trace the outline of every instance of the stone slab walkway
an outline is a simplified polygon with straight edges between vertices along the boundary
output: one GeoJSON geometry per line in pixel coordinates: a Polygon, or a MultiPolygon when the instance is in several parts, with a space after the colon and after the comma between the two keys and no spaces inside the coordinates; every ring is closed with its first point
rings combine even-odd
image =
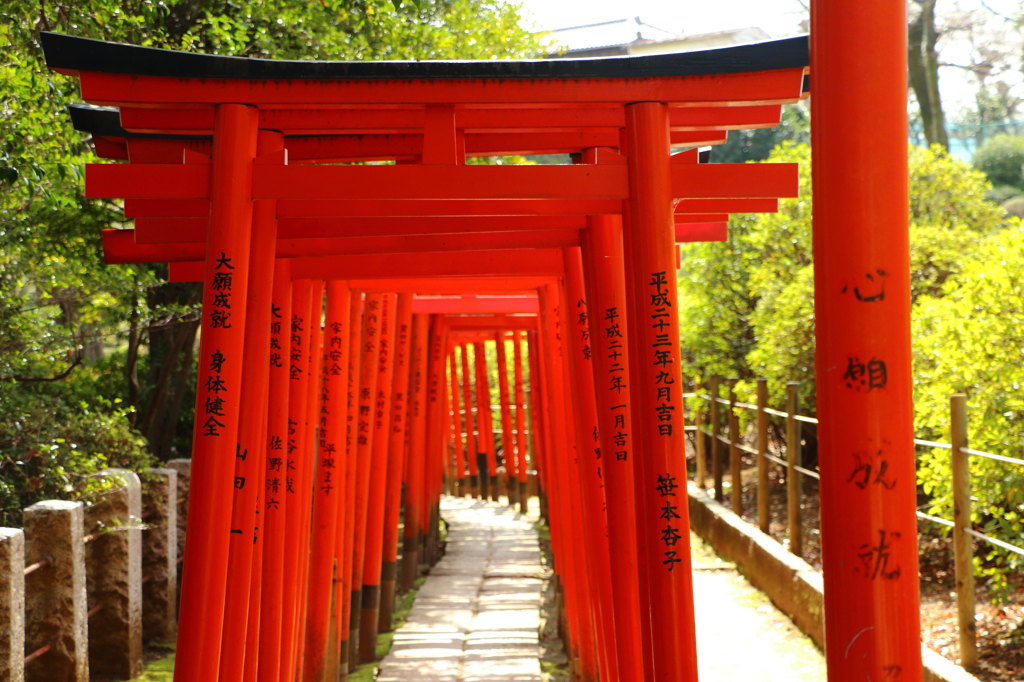
{"type": "MultiPolygon", "coordinates": [[[[391,652],[382,662],[377,682],[542,682],[538,633],[542,595],[542,571],[536,533],[531,522],[502,504],[445,496],[441,513],[449,524],[446,553],[421,588],[407,622],[396,632],[391,652]]],[[[825,679],[824,659],[811,642],[731,565],[723,562],[692,533],[695,607],[701,682],[819,682],[825,679]]]]}
{"type": "Polygon", "coordinates": [[[750,585],[731,563],[724,562],[702,541],[691,532],[695,618],[697,634],[698,670],[701,682],[822,682],[826,677],[824,657],[811,641],[784,615],[775,608],[764,594],[750,585]]]}
{"type": "Polygon", "coordinates": [[[397,630],[390,654],[383,660],[377,680],[381,682],[540,682],[539,636],[542,576],[537,536],[530,519],[520,516],[506,506],[464,498],[444,497],[441,513],[449,525],[446,552],[418,593],[407,622],[397,630]]]}

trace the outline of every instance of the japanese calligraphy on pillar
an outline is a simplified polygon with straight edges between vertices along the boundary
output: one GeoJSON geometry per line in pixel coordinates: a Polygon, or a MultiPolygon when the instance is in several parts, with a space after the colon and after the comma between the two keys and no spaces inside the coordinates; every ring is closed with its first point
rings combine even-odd
{"type": "Polygon", "coordinates": [[[206,418],[202,427],[202,435],[206,437],[210,436],[219,437],[225,424],[219,420],[225,417],[225,405],[227,398],[227,387],[222,377],[222,372],[226,359],[221,350],[217,349],[210,354],[208,365],[208,373],[205,385],[206,393],[203,409],[206,418]]]}
{"type": "MultiPolygon", "coordinates": [[[[356,419],[356,443],[363,446],[369,445],[372,415],[375,405],[374,397],[367,386],[359,387],[358,413],[356,419]]],[[[377,335],[377,327],[380,321],[380,299],[375,298],[368,298],[366,302],[364,323],[365,335],[366,340],[363,347],[364,357],[372,357],[378,350],[377,335]]]]}
{"type": "MultiPolygon", "coordinates": [[[[384,425],[385,416],[385,409],[388,398],[387,392],[391,390],[391,386],[378,386],[374,410],[374,425],[376,429],[382,429],[384,425]]],[[[391,351],[389,338],[386,334],[382,334],[379,340],[378,347],[378,357],[379,367],[387,367],[390,362],[391,351]]]]}
{"type": "MultiPolygon", "coordinates": [[[[264,507],[267,512],[280,510],[280,497],[284,462],[286,434],[275,431],[278,420],[269,418],[268,423],[269,430],[267,446],[266,473],[264,484],[264,507]]],[[[272,304],[271,311],[270,361],[271,384],[273,385],[275,375],[282,377],[281,381],[285,380],[283,375],[287,370],[283,362],[284,353],[282,343],[285,338],[283,317],[280,306],[272,304]]]]}
{"type": "Polygon", "coordinates": [[[324,370],[322,380],[322,394],[319,424],[319,450],[320,454],[318,474],[319,489],[326,495],[330,495],[339,482],[334,479],[336,472],[336,459],[338,455],[338,443],[333,440],[338,431],[329,428],[328,422],[335,407],[335,402],[343,398],[331,392],[331,378],[341,376],[342,372],[341,364],[344,360],[343,350],[344,344],[344,331],[342,322],[332,321],[326,327],[327,339],[324,355],[324,370]]]}
{"type": "MultiPolygon", "coordinates": [[[[411,331],[411,326],[407,319],[399,319],[396,328],[396,336],[397,348],[409,349],[409,338],[411,331]]],[[[392,433],[401,433],[405,428],[405,413],[399,409],[395,409],[391,411],[391,427],[390,429],[392,433]]],[[[406,392],[396,391],[393,396],[392,400],[396,406],[404,404],[408,390],[408,386],[406,392]]],[[[408,360],[409,353],[407,349],[404,353],[405,357],[397,361],[404,363],[395,369],[408,368],[408,360]]],[[[399,381],[396,385],[402,385],[399,381]]]]}
{"type": "MultiPolygon", "coordinates": [[[[590,361],[592,356],[592,349],[590,343],[589,319],[586,300],[581,298],[576,302],[577,314],[576,324],[579,330],[580,340],[579,348],[584,361],[590,361]]],[[[600,432],[596,423],[592,431],[593,446],[593,452],[597,461],[597,474],[600,489],[604,487],[604,474],[601,463],[602,453],[600,446],[600,432]]],[[[606,506],[605,499],[602,495],[602,504],[606,506]]]]}
{"type": "MultiPolygon", "coordinates": [[[[894,489],[898,482],[891,472],[888,451],[891,442],[883,438],[878,442],[871,436],[862,448],[851,452],[850,472],[845,480],[846,484],[860,491],[885,493],[894,489]]],[[[860,562],[853,570],[872,581],[894,581],[900,578],[902,570],[895,555],[896,545],[901,542],[902,532],[884,528],[875,528],[874,536],[856,544],[856,555],[860,562]]],[[[885,391],[888,385],[888,369],[885,359],[870,352],[853,352],[846,355],[844,370],[839,380],[849,393],[872,394],[885,391]]],[[[852,294],[857,306],[864,305],[872,309],[885,306],[887,271],[876,267],[853,282],[844,284],[840,292],[845,295],[852,294]]]]}
{"type": "Polygon", "coordinates": [[[577,308],[577,321],[580,331],[582,355],[585,360],[590,360],[592,352],[590,344],[590,335],[587,308],[587,302],[583,299],[579,299],[576,304],[577,308]]]}
{"type": "MultiPolygon", "coordinates": [[[[607,390],[613,393],[616,398],[622,397],[622,391],[627,390],[625,365],[623,361],[624,351],[622,328],[623,321],[617,307],[608,307],[603,317],[605,338],[607,344],[608,374],[607,390]]],[[[617,461],[629,461],[629,435],[627,429],[627,404],[616,400],[609,408],[613,415],[614,432],[612,434],[612,442],[615,447],[614,456],[617,461]]]]}
{"type": "Polygon", "coordinates": [[[673,433],[673,419],[677,407],[674,403],[672,387],[676,380],[673,374],[677,369],[673,367],[672,348],[678,341],[671,338],[671,316],[675,314],[669,297],[670,286],[675,286],[669,281],[666,271],[653,273],[649,282],[649,303],[651,328],[655,330],[651,348],[652,365],[657,371],[655,382],[656,392],[654,407],[658,424],[658,435],[670,437],[673,433]]]}
{"type": "Polygon", "coordinates": [[[661,504],[659,519],[663,525],[660,525],[660,535],[659,540],[662,546],[663,559],[662,563],[670,573],[681,560],[675,547],[682,537],[677,521],[682,518],[678,512],[680,502],[677,495],[678,484],[675,476],[668,473],[658,475],[655,491],[661,504]]]}

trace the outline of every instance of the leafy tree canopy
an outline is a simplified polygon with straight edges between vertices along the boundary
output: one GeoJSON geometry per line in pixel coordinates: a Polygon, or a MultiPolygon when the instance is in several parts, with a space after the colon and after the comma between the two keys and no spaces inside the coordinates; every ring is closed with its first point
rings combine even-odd
{"type": "MultiPolygon", "coordinates": [[[[83,198],[83,164],[93,158],[83,136],[72,129],[65,107],[78,99],[76,80],[46,70],[38,43],[40,30],[148,46],[252,57],[308,59],[497,59],[531,55],[539,49],[536,39],[520,27],[517,7],[498,0],[163,0],[28,0],[0,5],[0,45],[4,45],[0,73],[0,226],[0,507],[12,513],[39,497],[68,495],[70,481],[105,465],[143,465],[147,456],[132,425],[143,402],[169,411],[176,400],[155,400],[180,381],[165,377],[147,386],[146,334],[161,338],[151,362],[158,365],[171,345],[187,358],[194,332],[168,340],[162,332],[195,322],[189,291],[168,294],[154,267],[102,265],[99,230],[121,225],[118,203],[83,198]]],[[[189,361],[173,365],[178,373],[191,371],[189,361]]],[[[156,418],[143,414],[141,426],[146,430],[156,418]]]]}

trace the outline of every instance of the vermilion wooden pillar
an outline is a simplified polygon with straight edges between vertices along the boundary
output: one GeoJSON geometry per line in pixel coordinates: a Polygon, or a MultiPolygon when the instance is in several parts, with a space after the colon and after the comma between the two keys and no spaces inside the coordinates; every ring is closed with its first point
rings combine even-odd
{"type": "Polygon", "coordinates": [[[876,679],[915,682],[922,679],[920,638],[911,362],[908,234],[906,92],[906,25],[905,4],[872,0],[852,4],[814,0],[811,7],[812,126],[816,343],[816,383],[820,446],[822,548],[824,572],[826,652],[829,681],[876,679]]]}
{"type": "MultiPolygon", "coordinates": [[[[258,494],[263,483],[266,463],[263,447],[266,438],[272,289],[276,240],[276,202],[263,200],[254,203],[250,251],[248,295],[246,305],[246,337],[238,443],[236,450],[230,547],[225,615],[219,680],[226,682],[238,682],[243,679],[246,661],[258,654],[258,640],[247,638],[249,617],[258,617],[259,595],[258,584],[250,590],[258,494]]],[[[259,131],[257,152],[265,154],[283,149],[283,135],[272,131],[259,131]]]]}
{"type": "Polygon", "coordinates": [[[585,556],[588,568],[597,619],[603,669],[602,679],[622,679],[618,669],[616,637],[617,623],[612,594],[613,590],[603,469],[606,457],[601,447],[592,361],[593,355],[590,310],[586,295],[580,249],[568,248],[564,250],[566,283],[563,299],[565,303],[567,346],[570,355],[568,365],[577,432],[576,438],[578,449],[575,468],[586,520],[583,530],[589,534],[588,551],[585,556]]]}
{"type": "Polygon", "coordinates": [[[318,413],[318,445],[313,484],[312,550],[310,556],[305,643],[303,659],[303,679],[313,682],[323,682],[337,680],[336,663],[331,667],[329,651],[331,621],[334,603],[339,512],[344,500],[347,463],[344,448],[348,391],[350,290],[342,282],[330,282],[327,286],[327,298],[320,406],[318,413]]]}
{"type": "Polygon", "coordinates": [[[447,407],[444,400],[445,369],[444,358],[444,351],[447,341],[438,316],[430,316],[429,340],[426,377],[427,382],[426,443],[424,449],[426,464],[423,495],[427,503],[424,508],[430,512],[420,516],[422,534],[427,539],[428,559],[432,562],[436,559],[440,507],[440,494],[442,485],[443,457],[442,448],[444,437],[442,414],[447,407]]]}
{"type": "Polygon", "coordinates": [[[528,503],[527,486],[528,480],[526,455],[528,444],[526,429],[525,402],[522,349],[522,340],[518,331],[513,331],[512,336],[514,346],[513,359],[514,367],[513,371],[515,410],[515,435],[514,470],[517,481],[517,496],[520,513],[526,514],[528,510],[528,503]]]}
{"type": "MultiPolygon", "coordinates": [[[[309,313],[310,327],[310,341],[308,365],[306,421],[303,442],[304,457],[300,458],[300,463],[296,485],[301,494],[301,503],[305,509],[300,536],[296,623],[295,648],[292,665],[296,679],[301,679],[309,597],[309,581],[312,514],[315,469],[319,452],[319,443],[317,437],[317,427],[320,421],[322,397],[323,343],[324,339],[323,320],[323,305],[324,281],[313,281],[309,313]]],[[[319,598],[328,599],[327,594],[321,594],[319,598]]]]}
{"type": "Polygon", "coordinates": [[[377,381],[379,374],[379,343],[382,327],[381,311],[384,296],[380,294],[369,294],[366,300],[363,319],[363,332],[360,350],[362,355],[358,393],[358,412],[356,418],[356,474],[354,498],[354,535],[352,557],[352,582],[349,644],[352,667],[359,661],[359,642],[361,617],[363,575],[366,545],[374,429],[373,413],[376,406],[377,381]]]}
{"type": "Polygon", "coordinates": [[[389,438],[383,540],[383,559],[381,570],[380,616],[378,626],[378,633],[392,630],[392,620],[397,582],[398,525],[409,438],[407,413],[408,415],[410,368],[409,350],[412,339],[412,295],[408,293],[399,294],[396,312],[396,340],[394,352],[394,370],[388,434],[389,438]]]}
{"type": "Polygon", "coordinates": [[[313,293],[313,282],[300,279],[293,284],[292,315],[289,325],[291,348],[288,362],[289,374],[288,422],[284,471],[282,475],[283,493],[288,499],[286,506],[285,549],[285,571],[282,603],[281,656],[280,679],[289,682],[295,678],[295,659],[299,604],[305,600],[305,593],[300,591],[301,575],[301,552],[304,521],[309,512],[302,495],[301,464],[305,455],[309,398],[309,368],[312,325],[309,314],[313,293]]]}
{"type": "Polygon", "coordinates": [[[509,505],[513,506],[516,498],[517,486],[514,476],[514,460],[515,456],[511,406],[505,343],[505,335],[502,331],[495,334],[496,354],[496,364],[499,388],[499,404],[502,429],[502,446],[505,471],[504,481],[509,505]]]}
{"type": "Polygon", "coordinates": [[[370,470],[370,486],[367,501],[367,516],[366,549],[364,559],[362,593],[362,608],[360,642],[360,663],[368,663],[374,661],[379,619],[380,589],[382,565],[382,549],[390,440],[389,433],[390,422],[389,415],[392,397],[394,368],[394,350],[396,331],[396,294],[385,294],[382,302],[380,321],[381,328],[377,359],[377,389],[374,396],[372,464],[370,470]]]}
{"type": "Polygon", "coordinates": [[[478,450],[477,439],[474,435],[475,427],[474,412],[474,402],[472,398],[472,383],[468,356],[469,344],[460,346],[460,361],[463,398],[463,418],[465,425],[465,451],[469,466],[470,490],[470,496],[477,497],[480,493],[480,477],[477,458],[476,454],[478,450]]]}
{"type": "Polygon", "coordinates": [[[218,679],[228,562],[232,496],[242,379],[252,206],[251,193],[253,162],[256,151],[258,114],[255,108],[234,104],[221,104],[216,106],[212,168],[210,216],[205,262],[202,325],[193,442],[191,503],[180,605],[175,678],[178,682],[218,679]]]}
{"type": "Polygon", "coordinates": [[[291,335],[292,284],[287,261],[280,261],[275,265],[270,326],[271,336],[269,359],[268,434],[266,445],[266,470],[261,509],[263,553],[259,633],[260,652],[257,670],[259,680],[277,680],[280,668],[282,615],[285,574],[286,505],[290,496],[286,492],[286,459],[288,435],[288,394],[291,335]]]}
{"type": "Polygon", "coordinates": [[[466,490],[466,479],[467,471],[463,435],[462,404],[459,393],[458,364],[456,357],[456,349],[452,348],[449,357],[450,403],[452,407],[454,452],[454,460],[455,477],[453,495],[464,495],[466,490]]]}
{"type": "Polygon", "coordinates": [[[476,391],[477,423],[476,455],[478,459],[478,467],[485,465],[486,470],[480,472],[482,498],[496,500],[496,464],[493,443],[493,428],[490,390],[485,347],[485,343],[476,341],[473,345],[474,355],[474,368],[476,391]]]}
{"type": "Polygon", "coordinates": [[[543,341],[538,360],[546,406],[545,423],[550,429],[548,441],[551,446],[540,466],[545,470],[545,489],[549,492],[548,499],[553,551],[556,557],[556,569],[561,565],[560,582],[564,595],[568,625],[571,635],[570,646],[576,657],[573,668],[585,682],[596,679],[600,668],[598,657],[600,653],[596,642],[597,620],[590,597],[591,589],[586,563],[585,550],[574,537],[587,521],[582,512],[582,502],[568,464],[577,455],[572,418],[566,403],[568,395],[565,389],[565,350],[562,342],[564,330],[560,317],[557,291],[550,291],[554,287],[546,286],[539,292],[543,341]]]}
{"type": "Polygon", "coordinates": [[[308,541],[303,536],[309,511],[309,496],[305,493],[304,482],[311,477],[311,467],[307,476],[305,460],[309,459],[310,437],[310,362],[314,340],[313,327],[319,327],[319,316],[314,323],[309,313],[319,288],[318,283],[300,279],[292,288],[292,317],[290,323],[290,332],[292,339],[288,370],[289,385],[288,406],[288,438],[286,442],[285,472],[283,478],[287,503],[285,550],[285,583],[282,614],[281,679],[290,681],[296,679],[296,664],[298,649],[299,617],[306,599],[303,583],[303,548],[308,548],[308,541]]]}
{"type": "Polygon", "coordinates": [[[547,485],[545,463],[551,446],[548,440],[548,431],[543,392],[539,389],[542,380],[538,353],[540,352],[539,331],[528,331],[526,335],[529,387],[530,442],[532,446],[533,462],[538,482],[542,516],[549,513],[545,501],[547,485]]]}
{"type": "Polygon", "coordinates": [[[624,239],[626,257],[631,259],[631,279],[627,281],[633,305],[628,313],[635,320],[630,329],[629,357],[636,367],[631,395],[634,432],[640,434],[636,456],[642,463],[639,482],[646,499],[638,499],[638,523],[646,539],[655,680],[669,682],[697,680],[697,674],[687,504],[682,392],[681,388],[675,243],[667,105],[656,102],[627,104],[625,133],[630,194],[629,223],[624,239]]]}
{"type": "Polygon", "coordinates": [[[405,514],[403,530],[403,559],[402,582],[403,592],[411,589],[418,574],[420,555],[422,516],[425,515],[422,480],[425,474],[425,460],[423,452],[426,439],[426,393],[429,327],[429,315],[414,315],[410,355],[411,368],[410,385],[410,411],[408,417],[409,443],[405,499],[405,514]]]}
{"type": "Polygon", "coordinates": [[[637,564],[636,523],[633,462],[634,453],[631,423],[625,283],[621,220],[618,216],[596,216],[589,219],[582,247],[590,304],[591,344],[608,519],[610,555],[615,583],[614,592],[618,655],[621,679],[643,680],[639,591],[640,577],[637,564]]]}
{"type": "Polygon", "coordinates": [[[364,325],[364,299],[362,293],[353,292],[349,334],[351,352],[349,358],[348,404],[345,445],[346,456],[348,460],[346,480],[346,495],[341,544],[342,551],[338,558],[340,567],[340,618],[338,622],[340,643],[339,648],[339,668],[343,678],[350,667],[354,668],[355,664],[350,665],[350,648],[349,644],[353,586],[356,503],[355,495],[358,472],[357,454],[358,450],[359,390],[362,362],[362,344],[364,325]]]}

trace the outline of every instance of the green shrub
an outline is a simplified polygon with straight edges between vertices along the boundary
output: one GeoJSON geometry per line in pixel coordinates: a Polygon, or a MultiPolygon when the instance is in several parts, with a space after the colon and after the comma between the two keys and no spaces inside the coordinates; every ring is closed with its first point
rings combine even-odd
{"type": "Polygon", "coordinates": [[[980,146],[973,159],[974,166],[985,173],[993,185],[1007,185],[1019,188],[1024,188],[1024,137],[1015,135],[999,134],[988,139],[980,146]]]}

